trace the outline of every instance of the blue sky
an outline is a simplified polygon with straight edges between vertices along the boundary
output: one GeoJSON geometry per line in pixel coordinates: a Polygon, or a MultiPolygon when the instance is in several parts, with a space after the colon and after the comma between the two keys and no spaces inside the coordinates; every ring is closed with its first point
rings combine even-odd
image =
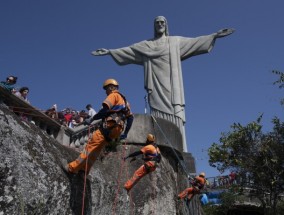
{"type": "Polygon", "coordinates": [[[93,57],[90,52],[99,48],[119,48],[153,37],[153,19],[160,14],[168,19],[170,35],[193,37],[210,34],[224,28],[236,28],[235,34],[217,40],[211,53],[190,58],[182,63],[185,91],[187,124],[186,125],[188,148],[196,158],[197,171],[206,171],[208,176],[220,174],[208,165],[207,149],[214,142],[218,142],[221,132],[226,132],[234,122],[245,124],[254,120],[264,112],[263,123],[266,130],[271,128],[271,120],[275,115],[283,119],[283,108],[278,103],[284,92],[271,84],[277,77],[270,72],[274,69],[284,71],[283,47],[284,29],[283,25],[284,15],[284,0],[261,1],[255,0],[239,0],[235,1],[219,0],[214,1],[210,0],[191,1],[187,0],[126,1],[107,0],[103,1],[47,0],[11,0],[7,1],[1,0],[0,7],[0,79],[4,80],[10,74],[18,76],[18,85],[30,87],[29,99],[32,105],[41,109],[46,109],[56,103],[60,109],[71,107],[81,111],[89,102],[98,110],[105,95],[101,85],[106,78],[114,78],[119,80],[121,92],[125,94],[130,102],[134,113],[144,113],[145,104],[144,100],[145,92],[143,88],[143,67],[135,65],[118,66],[110,56],[100,57],[93,57]]]}

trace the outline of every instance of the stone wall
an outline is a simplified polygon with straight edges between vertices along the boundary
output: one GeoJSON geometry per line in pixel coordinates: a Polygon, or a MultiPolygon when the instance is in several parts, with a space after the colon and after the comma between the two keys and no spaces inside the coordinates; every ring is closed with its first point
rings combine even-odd
{"type": "Polygon", "coordinates": [[[181,134],[175,132],[176,128],[159,119],[159,124],[167,135],[166,139],[161,132],[153,126],[151,117],[135,115],[135,121],[127,142],[114,148],[110,152],[101,154],[91,171],[89,177],[84,184],[84,177],[77,175],[69,178],[60,168],[60,161],[63,157],[69,161],[73,160],[78,156],[78,152],[63,145],[32,123],[22,121],[3,104],[0,108],[0,215],[9,214],[35,214],[39,215],[54,214],[82,214],[82,207],[84,203],[84,214],[94,215],[107,214],[162,214],[203,214],[197,197],[188,206],[183,202],[176,202],[176,195],[189,184],[178,162],[182,158],[182,154],[179,150],[181,146],[177,144],[181,134]],[[143,178],[131,191],[128,196],[123,189],[123,184],[143,162],[139,158],[134,162],[125,162],[121,159],[124,155],[139,149],[144,142],[146,133],[155,133],[162,152],[162,162],[157,170],[143,178]],[[167,141],[172,142],[173,146],[169,147],[167,141]],[[86,197],[83,204],[83,192],[86,197]]]}

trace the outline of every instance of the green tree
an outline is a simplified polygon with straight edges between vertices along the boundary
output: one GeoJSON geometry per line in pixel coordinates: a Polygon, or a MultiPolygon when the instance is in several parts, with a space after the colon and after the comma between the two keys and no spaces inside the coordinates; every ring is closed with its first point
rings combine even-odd
{"type": "Polygon", "coordinates": [[[279,203],[277,207],[277,214],[283,214],[284,208],[284,200],[282,196],[282,199],[279,203]]]}
{"type": "MultiPolygon", "coordinates": [[[[275,85],[279,85],[277,86],[281,89],[284,88],[284,73],[277,70],[273,70],[272,73],[276,74],[278,77],[278,79],[274,82],[272,83],[275,85]]],[[[283,97],[280,101],[280,103],[283,107],[284,105],[284,99],[283,97]]]]}
{"type": "Polygon", "coordinates": [[[237,199],[237,197],[233,192],[229,191],[225,192],[220,195],[221,204],[220,205],[216,205],[210,204],[210,203],[203,206],[204,213],[207,215],[227,215],[228,211],[233,207],[234,203],[237,199]]]}
{"type": "Polygon", "coordinates": [[[240,188],[249,187],[253,190],[256,198],[259,199],[263,207],[265,214],[276,214],[277,203],[278,203],[280,194],[284,194],[284,124],[277,118],[272,119],[273,127],[271,132],[263,133],[261,122],[262,115],[256,120],[244,126],[238,123],[234,123],[231,127],[231,131],[221,134],[220,143],[213,143],[208,151],[209,157],[209,162],[212,167],[216,167],[221,172],[228,170],[233,170],[238,172],[238,177],[241,179],[239,184],[240,188]]]}

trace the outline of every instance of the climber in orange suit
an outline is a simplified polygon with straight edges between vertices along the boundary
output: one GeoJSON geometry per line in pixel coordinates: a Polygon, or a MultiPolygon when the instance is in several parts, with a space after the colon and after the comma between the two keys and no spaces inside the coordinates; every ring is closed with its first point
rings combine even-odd
{"type": "Polygon", "coordinates": [[[132,177],[125,183],[124,188],[129,192],[136,183],[143,177],[151,172],[155,171],[158,163],[161,161],[161,156],[160,151],[155,142],[155,136],[151,134],[148,134],[147,137],[146,143],[147,145],[140,150],[128,155],[129,156],[122,158],[125,160],[130,157],[134,157],[133,160],[137,156],[141,154],[143,154],[142,160],[143,159],[145,163],[141,167],[137,169],[132,177]]]}
{"type": "Polygon", "coordinates": [[[188,201],[189,200],[190,200],[194,194],[198,194],[203,189],[206,182],[205,175],[205,173],[203,172],[201,172],[198,177],[197,175],[190,183],[191,183],[192,187],[187,188],[178,195],[178,199],[184,199],[186,196],[188,201]]]}
{"type": "Polygon", "coordinates": [[[103,88],[106,92],[107,96],[105,100],[103,101],[101,110],[91,118],[85,119],[85,124],[90,125],[93,120],[103,119],[99,128],[93,132],[91,140],[90,138],[84,150],[77,159],[67,164],[67,161],[62,161],[62,166],[64,171],[68,173],[77,173],[80,171],[84,171],[88,174],[91,168],[104,146],[114,139],[119,139],[120,136],[123,130],[126,119],[130,112],[129,107],[125,98],[122,94],[118,92],[119,85],[117,81],[113,79],[108,79],[103,83],[103,88]],[[87,165],[85,164],[88,159],[87,165]]]}

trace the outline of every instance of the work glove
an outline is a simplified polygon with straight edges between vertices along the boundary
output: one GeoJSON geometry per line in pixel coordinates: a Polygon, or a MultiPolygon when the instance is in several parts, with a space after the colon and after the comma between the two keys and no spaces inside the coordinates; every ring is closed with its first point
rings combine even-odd
{"type": "Polygon", "coordinates": [[[189,175],[188,175],[188,180],[190,181],[195,179],[191,176],[189,175]]]}
{"type": "Polygon", "coordinates": [[[90,117],[90,118],[85,119],[84,124],[85,125],[90,125],[92,123],[93,119],[93,118],[90,117]]]}
{"type": "Polygon", "coordinates": [[[127,137],[127,135],[126,134],[122,134],[120,137],[120,140],[126,139],[127,137]]]}

